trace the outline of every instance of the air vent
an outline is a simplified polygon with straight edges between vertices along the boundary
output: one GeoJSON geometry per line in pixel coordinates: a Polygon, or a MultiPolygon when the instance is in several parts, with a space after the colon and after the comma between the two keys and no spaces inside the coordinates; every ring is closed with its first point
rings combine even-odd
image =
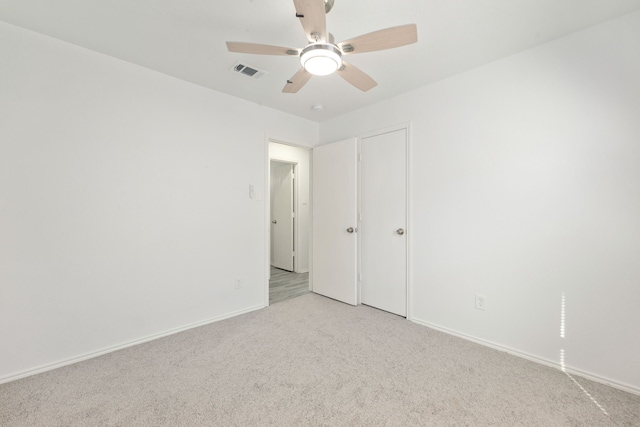
{"type": "Polygon", "coordinates": [[[247,65],[241,63],[237,63],[232,70],[238,73],[251,78],[258,79],[267,73],[266,72],[247,65]]]}

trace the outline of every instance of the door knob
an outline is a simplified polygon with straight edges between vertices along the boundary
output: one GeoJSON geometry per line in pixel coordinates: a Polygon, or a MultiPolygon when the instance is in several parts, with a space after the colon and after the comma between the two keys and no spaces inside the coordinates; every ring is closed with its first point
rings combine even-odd
{"type": "Polygon", "coordinates": [[[396,230],[396,232],[398,235],[402,235],[406,232],[401,228],[400,228],[396,230]]]}
{"type": "Polygon", "coordinates": [[[354,232],[354,228],[352,227],[350,227],[345,230],[349,233],[353,233],[354,232]]]}
{"type": "Polygon", "coordinates": [[[271,222],[272,224],[276,224],[277,222],[277,220],[272,220],[271,222]]]}

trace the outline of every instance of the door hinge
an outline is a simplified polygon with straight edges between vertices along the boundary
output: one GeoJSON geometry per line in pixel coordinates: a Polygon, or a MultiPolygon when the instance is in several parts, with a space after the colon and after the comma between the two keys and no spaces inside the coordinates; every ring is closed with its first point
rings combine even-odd
{"type": "Polygon", "coordinates": [[[359,153],[358,156],[358,161],[361,162],[362,162],[362,153],[359,153]]]}

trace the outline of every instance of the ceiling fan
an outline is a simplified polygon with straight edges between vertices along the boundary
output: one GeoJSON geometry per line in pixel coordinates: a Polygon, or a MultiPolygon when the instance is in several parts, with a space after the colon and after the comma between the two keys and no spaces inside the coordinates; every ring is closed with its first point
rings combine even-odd
{"type": "Polygon", "coordinates": [[[299,18],[309,42],[303,49],[260,44],[230,41],[226,42],[229,52],[269,55],[294,56],[300,58],[302,68],[288,80],[282,91],[286,93],[296,93],[306,84],[313,75],[323,76],[336,72],[349,83],[363,91],[367,91],[378,85],[369,75],[342,59],[346,55],[383,50],[399,47],[417,42],[417,28],[416,24],[411,24],[388,28],[363,35],[338,43],[334,43],[333,35],[326,31],[326,13],[330,10],[334,0],[293,0],[296,12],[296,17],[299,18]]]}

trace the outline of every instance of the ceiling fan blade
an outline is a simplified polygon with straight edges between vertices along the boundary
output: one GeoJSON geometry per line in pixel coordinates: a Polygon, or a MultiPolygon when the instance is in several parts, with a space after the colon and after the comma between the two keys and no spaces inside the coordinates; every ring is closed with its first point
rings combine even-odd
{"type": "Polygon", "coordinates": [[[338,45],[345,54],[359,53],[376,51],[394,48],[418,42],[417,41],[417,28],[416,24],[408,24],[400,26],[388,28],[356,37],[342,42],[338,45]]]}
{"type": "Polygon", "coordinates": [[[226,43],[227,47],[230,52],[254,54],[270,55],[299,56],[300,50],[301,49],[259,44],[253,43],[249,43],[228,41],[226,43]]]}
{"type": "Polygon", "coordinates": [[[282,91],[284,93],[297,93],[309,80],[312,76],[312,74],[308,72],[302,67],[297,73],[288,80],[282,91]]]}
{"type": "Polygon", "coordinates": [[[326,21],[326,17],[324,0],[294,0],[296,15],[299,18],[307,37],[310,42],[315,42],[316,40],[315,34],[318,34],[321,40],[317,41],[327,41],[326,21]]]}
{"type": "Polygon", "coordinates": [[[358,68],[344,61],[343,62],[343,67],[336,72],[349,83],[359,89],[363,91],[367,91],[371,89],[378,84],[367,74],[358,68]]]}

